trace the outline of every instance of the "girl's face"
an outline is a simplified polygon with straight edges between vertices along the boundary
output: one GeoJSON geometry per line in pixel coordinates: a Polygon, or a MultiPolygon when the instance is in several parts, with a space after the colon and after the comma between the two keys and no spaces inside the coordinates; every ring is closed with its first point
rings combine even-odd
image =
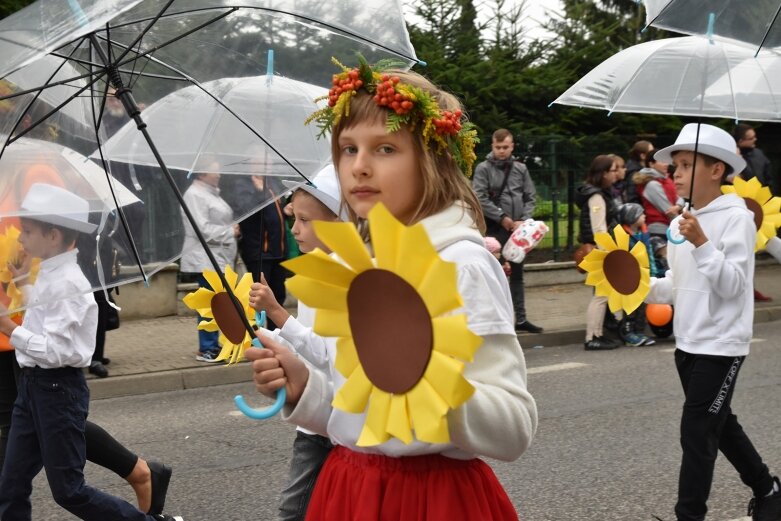
{"type": "Polygon", "coordinates": [[[324,221],[336,221],[338,219],[314,197],[303,191],[298,191],[293,198],[292,203],[293,212],[295,220],[291,231],[302,253],[308,253],[318,248],[330,254],[330,251],[316,236],[312,223],[317,220],[324,221]]]}
{"type": "Polygon", "coordinates": [[[617,160],[612,167],[617,169],[615,179],[617,181],[624,180],[626,175],[626,168],[624,160],[617,160]]]}
{"type": "Polygon", "coordinates": [[[369,212],[376,203],[382,202],[397,219],[409,225],[423,194],[423,182],[418,163],[418,159],[412,134],[404,128],[390,134],[386,131],[384,122],[373,123],[363,122],[343,130],[338,138],[339,156],[337,166],[343,196],[346,202],[360,218],[367,218],[369,212]]]}

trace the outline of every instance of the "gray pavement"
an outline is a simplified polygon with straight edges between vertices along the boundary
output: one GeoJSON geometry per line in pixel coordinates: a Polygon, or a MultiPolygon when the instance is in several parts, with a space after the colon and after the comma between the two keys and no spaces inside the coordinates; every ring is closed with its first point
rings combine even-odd
{"type": "MultiPolygon", "coordinates": [[[[104,398],[245,382],[252,377],[247,363],[231,365],[199,362],[195,360],[197,345],[196,321],[193,315],[176,315],[160,318],[123,321],[120,328],[107,334],[106,355],[111,359],[110,376],[102,380],[88,375],[92,399],[104,398]]],[[[582,343],[584,336],[585,310],[592,293],[591,288],[581,283],[534,285],[527,278],[526,297],[528,318],[546,329],[542,334],[519,334],[519,341],[524,348],[582,343]]],[[[775,299],[770,302],[756,302],[755,324],[781,319],[781,265],[768,258],[760,258],[757,263],[754,285],[761,291],[775,299]]]]}

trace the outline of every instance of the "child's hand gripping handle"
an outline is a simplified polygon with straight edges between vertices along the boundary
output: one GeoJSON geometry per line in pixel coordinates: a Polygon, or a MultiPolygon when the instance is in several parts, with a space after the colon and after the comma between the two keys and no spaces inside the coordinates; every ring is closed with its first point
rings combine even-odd
{"type": "MultiPolygon", "coordinates": [[[[254,409],[247,404],[242,395],[235,395],[234,400],[237,407],[244,415],[250,418],[259,420],[263,419],[267,419],[277,414],[282,408],[286,401],[286,389],[283,387],[277,391],[275,403],[271,406],[264,409],[254,409]]],[[[256,324],[264,324],[266,319],[265,311],[256,312],[256,324]]],[[[257,348],[264,348],[257,336],[252,343],[257,348]]]]}

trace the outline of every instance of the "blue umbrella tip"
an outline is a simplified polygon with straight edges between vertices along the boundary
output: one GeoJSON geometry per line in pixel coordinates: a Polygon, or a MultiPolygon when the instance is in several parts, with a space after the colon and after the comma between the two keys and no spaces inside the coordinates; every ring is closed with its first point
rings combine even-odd
{"type": "Polygon", "coordinates": [[[428,66],[427,62],[422,60],[418,60],[417,63],[419,65],[422,67],[426,67],[428,66]]]}

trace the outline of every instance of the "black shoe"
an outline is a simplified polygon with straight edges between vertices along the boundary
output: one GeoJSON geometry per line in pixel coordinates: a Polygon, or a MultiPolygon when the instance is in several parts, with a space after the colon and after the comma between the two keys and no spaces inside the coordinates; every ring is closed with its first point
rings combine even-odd
{"type": "Polygon", "coordinates": [[[773,477],[774,488],[778,489],[769,496],[759,497],[755,497],[750,500],[748,507],[748,515],[751,516],[752,521],[777,521],[781,520],[781,484],[778,477],[773,477]]]}
{"type": "Polygon", "coordinates": [[[177,516],[171,516],[163,514],[159,514],[153,516],[155,520],[160,521],[184,521],[183,517],[177,516]]]}
{"type": "Polygon", "coordinates": [[[109,376],[108,370],[103,363],[99,362],[92,362],[89,367],[89,373],[96,375],[99,378],[105,378],[109,376]]]}
{"type": "Polygon", "coordinates": [[[150,508],[147,514],[157,515],[161,514],[164,507],[167,491],[172,473],[171,468],[159,462],[149,460],[148,464],[151,474],[151,499],[150,508]]]}
{"type": "Polygon", "coordinates": [[[598,337],[594,336],[591,340],[584,343],[585,350],[610,350],[618,348],[620,345],[617,343],[604,337],[598,337]]]}
{"type": "Polygon", "coordinates": [[[107,366],[109,365],[111,361],[109,358],[104,357],[100,360],[103,365],[107,366]]]}
{"type": "Polygon", "coordinates": [[[541,333],[545,330],[541,327],[537,326],[526,320],[527,321],[520,322],[515,325],[515,331],[525,331],[531,333],[541,333]]]}

